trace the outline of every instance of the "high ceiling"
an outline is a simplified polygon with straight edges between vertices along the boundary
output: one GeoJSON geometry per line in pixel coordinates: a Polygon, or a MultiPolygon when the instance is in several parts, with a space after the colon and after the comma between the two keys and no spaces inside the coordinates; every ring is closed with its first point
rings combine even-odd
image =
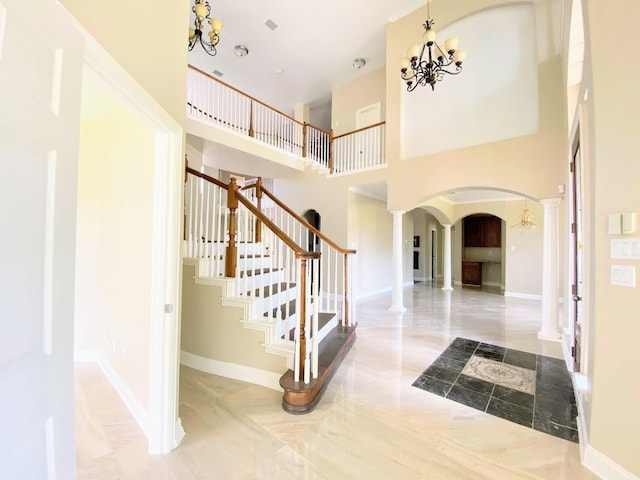
{"type": "MultiPolygon", "coordinates": [[[[426,0],[329,0],[315,2],[295,0],[209,0],[213,17],[219,18],[224,24],[216,57],[208,56],[199,45],[188,55],[190,63],[209,73],[216,71],[223,73],[220,79],[249,94],[289,114],[296,104],[323,105],[330,101],[332,89],[383,66],[385,62],[385,25],[391,19],[399,18],[426,4],[426,0]],[[233,50],[235,45],[245,45],[250,52],[246,57],[238,57],[233,50]],[[357,58],[366,58],[367,64],[360,70],[354,68],[353,60],[357,58]],[[279,26],[274,31],[264,24],[270,20],[279,26]]],[[[416,24],[416,41],[420,38],[421,26],[416,24]]]]}

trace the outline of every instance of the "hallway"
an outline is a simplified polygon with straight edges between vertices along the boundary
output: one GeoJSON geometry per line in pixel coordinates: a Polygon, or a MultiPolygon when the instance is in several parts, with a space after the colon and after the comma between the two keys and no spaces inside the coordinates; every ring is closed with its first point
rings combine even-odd
{"type": "Polygon", "coordinates": [[[78,478],[83,479],[328,479],[481,479],[591,479],[596,477],[580,465],[578,445],[501,419],[411,386],[414,381],[458,337],[557,358],[561,358],[560,344],[538,341],[536,334],[540,326],[540,302],[510,298],[472,288],[459,288],[447,293],[428,283],[405,289],[404,300],[408,311],[403,314],[389,313],[390,294],[358,303],[358,338],[315,411],[305,416],[291,416],[280,409],[281,393],[257,386],[181,368],[180,415],[187,435],[178,449],[163,457],[147,456],[145,438],[95,365],[76,365],[76,437],[78,457],[78,478]]]}

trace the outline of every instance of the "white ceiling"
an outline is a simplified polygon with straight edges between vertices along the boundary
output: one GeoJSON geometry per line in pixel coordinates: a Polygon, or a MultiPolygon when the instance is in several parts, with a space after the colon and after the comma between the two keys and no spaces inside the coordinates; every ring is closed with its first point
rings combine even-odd
{"type": "MultiPolygon", "coordinates": [[[[221,71],[224,75],[219,78],[248,94],[290,114],[296,104],[320,105],[329,103],[332,89],[383,66],[385,62],[385,28],[389,19],[399,18],[426,4],[426,0],[328,0],[314,2],[297,0],[210,0],[212,16],[221,19],[224,24],[216,57],[208,56],[198,44],[189,55],[189,62],[206,72],[221,71]],[[243,44],[250,50],[246,57],[237,57],[234,52],[234,45],[243,44]],[[367,59],[367,65],[358,71],[352,66],[353,60],[359,57],[367,59]],[[269,19],[279,27],[272,31],[264,25],[269,19]]],[[[416,38],[420,38],[421,25],[416,25],[416,38]]]]}

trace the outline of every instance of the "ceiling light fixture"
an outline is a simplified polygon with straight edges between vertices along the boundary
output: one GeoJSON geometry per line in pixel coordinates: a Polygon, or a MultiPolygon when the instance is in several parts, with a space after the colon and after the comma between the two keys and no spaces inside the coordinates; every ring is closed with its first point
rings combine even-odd
{"type": "Polygon", "coordinates": [[[237,56],[239,57],[243,57],[247,55],[248,55],[249,51],[247,47],[243,45],[236,45],[234,48],[234,50],[237,56]]]}
{"type": "Polygon", "coordinates": [[[427,19],[423,26],[425,30],[422,44],[417,44],[407,49],[407,56],[401,60],[401,78],[406,82],[408,91],[412,91],[419,85],[425,86],[429,84],[434,91],[435,84],[443,79],[445,74],[456,75],[461,72],[463,62],[466,56],[465,50],[457,50],[459,38],[453,37],[446,40],[443,47],[436,43],[436,31],[432,28],[435,22],[430,16],[429,0],[427,0],[427,19]]]}
{"type": "Polygon", "coordinates": [[[195,15],[194,28],[189,28],[189,37],[188,50],[191,52],[196,44],[200,43],[203,48],[208,55],[213,56],[217,54],[216,46],[219,42],[220,38],[220,32],[223,26],[222,21],[216,18],[210,18],[211,8],[208,1],[196,0],[192,10],[195,15]],[[211,29],[208,33],[209,41],[203,40],[203,22],[207,19],[211,29]]]}
{"type": "Polygon", "coordinates": [[[363,68],[366,64],[366,59],[364,58],[357,58],[353,60],[353,64],[352,62],[354,68],[359,69],[363,68]]]}
{"type": "Polygon", "coordinates": [[[532,217],[527,206],[527,201],[525,197],[525,205],[520,217],[520,221],[511,227],[518,229],[519,233],[524,236],[532,233],[538,226],[532,221],[532,217]]]}

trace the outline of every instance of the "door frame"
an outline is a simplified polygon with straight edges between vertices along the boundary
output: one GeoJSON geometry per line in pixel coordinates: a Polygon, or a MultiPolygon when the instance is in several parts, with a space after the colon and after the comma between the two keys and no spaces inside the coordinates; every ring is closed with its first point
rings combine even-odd
{"type": "Polygon", "coordinates": [[[431,259],[430,264],[431,276],[431,280],[435,281],[437,277],[437,264],[438,266],[437,257],[437,228],[431,228],[430,233],[431,250],[430,253],[431,259]]]}
{"type": "Polygon", "coordinates": [[[130,75],[81,25],[76,23],[85,40],[85,75],[89,75],[92,81],[155,131],[154,198],[152,256],[150,339],[149,401],[146,423],[144,430],[148,440],[148,451],[152,454],[168,453],[178,445],[184,436],[178,412],[180,353],[180,306],[182,215],[184,166],[184,130],[130,75]]]}

